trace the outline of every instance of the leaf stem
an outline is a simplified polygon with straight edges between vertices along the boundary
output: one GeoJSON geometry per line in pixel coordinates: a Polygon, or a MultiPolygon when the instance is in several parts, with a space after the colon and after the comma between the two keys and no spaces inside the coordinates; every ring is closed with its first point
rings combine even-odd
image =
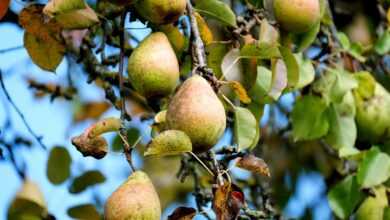
{"type": "Polygon", "coordinates": [[[211,176],[215,176],[214,174],[207,166],[197,155],[192,152],[187,152],[194,157],[205,169],[209,172],[211,176]]]}

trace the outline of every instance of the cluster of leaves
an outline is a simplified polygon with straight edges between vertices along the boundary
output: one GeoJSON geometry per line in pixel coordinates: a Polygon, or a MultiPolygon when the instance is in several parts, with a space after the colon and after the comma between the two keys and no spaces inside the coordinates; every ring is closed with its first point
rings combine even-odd
{"type": "MultiPolygon", "coordinates": [[[[144,156],[161,156],[182,155],[182,166],[179,173],[182,180],[193,173],[198,209],[179,207],[168,219],[191,219],[208,207],[208,202],[212,201],[214,211],[219,219],[235,219],[239,216],[244,219],[275,218],[276,214],[264,198],[261,182],[266,182],[263,176],[269,177],[274,161],[268,165],[257,156],[264,152],[273,136],[278,136],[287,145],[314,145],[318,143],[333,157],[340,163],[347,164],[350,168],[346,171],[330,165],[333,175],[338,176],[328,193],[329,204],[336,216],[343,219],[354,215],[359,219],[384,219],[390,216],[387,194],[390,175],[390,94],[374,72],[381,71],[389,78],[389,70],[384,67],[378,70],[377,65],[387,57],[390,51],[390,10],[378,22],[375,42],[368,46],[363,46],[344,33],[337,31],[329,3],[321,0],[321,20],[305,33],[287,33],[279,27],[273,14],[272,1],[260,0],[234,1],[234,7],[220,0],[196,0],[194,14],[207,59],[207,65],[217,79],[220,97],[229,116],[228,124],[234,135],[231,145],[222,149],[218,160],[210,154],[196,155],[192,153],[192,143],[184,132],[172,130],[162,131],[165,121],[167,99],[160,100],[157,104],[136,94],[130,84],[126,85],[125,100],[133,107],[126,113],[133,117],[153,118],[152,135],[153,139],[146,149],[140,145],[137,150],[144,151],[144,156]],[[289,124],[282,129],[273,129],[278,123],[269,119],[266,125],[271,129],[261,129],[260,122],[264,116],[265,106],[280,108],[281,98],[288,93],[296,99],[292,111],[284,111],[289,124]],[[231,179],[228,166],[238,157],[235,166],[251,171],[253,177],[245,181],[231,179]],[[199,183],[204,173],[193,167],[197,160],[212,175],[216,176],[214,180],[205,179],[206,184],[199,183]],[[241,188],[249,189],[251,196],[245,196],[241,188]],[[211,192],[210,182],[218,184],[211,192]],[[258,209],[250,211],[248,204],[258,209]],[[316,50],[321,51],[314,55],[310,54],[316,50]],[[188,154],[195,158],[189,159],[188,154]]],[[[26,7],[19,13],[19,23],[24,29],[24,45],[33,62],[44,70],[54,72],[67,53],[79,59],[90,79],[105,90],[107,98],[111,105],[105,102],[83,104],[81,110],[74,117],[75,122],[82,121],[88,118],[97,119],[110,107],[119,107],[114,89],[121,89],[117,73],[110,70],[119,63],[118,56],[104,57],[105,44],[120,49],[126,56],[130,55],[133,48],[128,44],[131,34],[118,25],[118,19],[124,10],[131,9],[105,1],[98,1],[96,7],[91,7],[83,0],[53,0],[45,5],[33,4],[26,7]],[[125,45],[121,47],[119,33],[126,32],[125,45]],[[101,42],[101,48],[96,48],[94,41],[101,42]],[[95,58],[98,54],[102,55],[100,59],[95,58]]],[[[89,187],[105,182],[105,176],[98,170],[87,171],[79,176],[74,176],[71,171],[71,157],[65,147],[53,147],[50,152],[47,168],[48,179],[55,185],[59,185],[70,179],[68,187],[70,193],[80,193],[89,187]]],[[[186,78],[197,61],[191,52],[191,36],[186,29],[186,18],[178,23],[160,26],[148,25],[151,29],[164,32],[168,37],[179,59],[182,78],[186,78]]],[[[107,143],[100,135],[112,131],[119,132],[121,128],[116,121],[112,124],[104,120],[94,124],[79,137],[84,138],[78,148],[85,156],[94,155],[79,148],[82,144],[98,143],[106,147],[107,143]]],[[[127,140],[119,133],[111,145],[112,151],[123,150],[123,143],[132,146],[139,145],[140,133],[137,129],[127,129],[127,140]]],[[[93,204],[84,204],[68,209],[68,214],[75,218],[99,218],[99,213],[93,204]]],[[[377,2],[379,9],[387,9],[390,2],[377,2]]],[[[0,9],[0,20],[6,8],[2,2],[0,9]]],[[[45,206],[39,216],[48,214],[45,206]]],[[[49,87],[44,87],[48,93],[53,93],[49,87]]],[[[280,181],[276,173],[274,181],[280,181]]],[[[72,90],[72,96],[78,93],[72,90]]]]}

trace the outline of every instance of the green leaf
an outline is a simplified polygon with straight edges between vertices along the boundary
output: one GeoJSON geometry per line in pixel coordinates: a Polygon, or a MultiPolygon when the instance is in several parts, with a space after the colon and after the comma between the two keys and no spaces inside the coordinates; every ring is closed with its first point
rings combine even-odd
{"type": "Polygon", "coordinates": [[[78,193],[82,192],[88,188],[101,183],[105,182],[106,178],[105,177],[100,171],[96,170],[92,170],[84,173],[80,176],[76,177],[73,181],[69,189],[69,192],[72,193],[78,193]]]}
{"type": "Polygon", "coordinates": [[[298,51],[302,51],[309,47],[315,40],[320,30],[321,24],[319,21],[316,25],[315,25],[307,32],[297,35],[296,38],[295,42],[298,49],[296,50],[298,51]]]}
{"type": "Polygon", "coordinates": [[[345,178],[340,182],[336,185],[331,188],[327,196],[329,201],[329,205],[337,217],[341,219],[347,219],[351,215],[355,208],[358,204],[363,198],[364,194],[360,190],[355,176],[350,175],[345,178]]]}
{"type": "Polygon", "coordinates": [[[298,63],[293,53],[288,48],[284,47],[279,47],[279,49],[283,58],[284,63],[286,66],[288,82],[288,87],[291,88],[295,88],[299,81],[300,72],[298,63]]]}
{"type": "Polygon", "coordinates": [[[228,26],[235,27],[237,26],[236,21],[236,17],[234,13],[227,4],[221,1],[217,0],[197,0],[196,3],[195,7],[198,12],[203,15],[217,20],[228,26]]]}
{"type": "Polygon", "coordinates": [[[332,69],[334,70],[330,70],[330,74],[334,74],[336,77],[335,81],[330,91],[330,96],[331,100],[338,103],[342,101],[345,94],[353,89],[357,88],[358,84],[356,80],[353,75],[341,69],[332,69]]]}
{"type": "Polygon", "coordinates": [[[388,54],[390,53],[390,30],[387,30],[381,35],[375,44],[375,50],[379,55],[383,55],[388,54]]]}
{"type": "Polygon", "coordinates": [[[384,214],[384,210],[388,205],[387,197],[386,192],[386,188],[382,187],[381,187],[374,189],[375,196],[374,197],[370,196],[366,198],[366,199],[360,206],[356,213],[356,220],[388,220],[383,218],[384,214]]]}
{"type": "MultiPolygon", "coordinates": [[[[133,127],[128,129],[127,130],[127,136],[129,145],[132,146],[138,141],[141,135],[141,134],[138,128],[133,127]]],[[[111,145],[112,150],[117,152],[122,151],[123,151],[123,142],[120,136],[118,135],[116,135],[113,140],[111,145]]]]}
{"type": "Polygon", "coordinates": [[[327,134],[329,127],[327,112],[327,105],[325,101],[319,97],[310,95],[307,95],[297,100],[292,112],[292,118],[293,136],[295,141],[304,140],[313,140],[321,137],[327,134]]]}
{"type": "Polygon", "coordinates": [[[299,54],[295,54],[296,61],[298,62],[299,68],[299,81],[296,86],[297,90],[298,89],[302,88],[310,84],[314,81],[315,75],[315,70],[313,65],[309,59],[304,59],[302,54],[300,52],[299,54]]]}
{"type": "Polygon", "coordinates": [[[156,137],[149,143],[146,151],[143,156],[162,156],[175,155],[179,155],[183,153],[190,152],[192,151],[192,144],[190,139],[184,132],[177,130],[168,130],[161,133],[156,137]]]}
{"type": "Polygon", "coordinates": [[[258,66],[257,69],[257,75],[255,83],[249,92],[250,97],[255,101],[258,102],[264,102],[265,97],[266,97],[271,89],[272,83],[272,72],[268,69],[262,66],[258,66]]]}
{"type": "Polygon", "coordinates": [[[256,146],[260,133],[259,125],[254,116],[248,109],[241,107],[235,107],[234,109],[235,125],[234,123],[235,142],[237,143],[239,150],[242,150],[256,146]]]}
{"type": "Polygon", "coordinates": [[[357,178],[358,182],[362,188],[369,188],[380,184],[386,181],[390,176],[390,156],[386,154],[381,152],[377,147],[373,147],[366,153],[362,161],[359,165],[357,174],[357,178]]]}
{"type": "Polygon", "coordinates": [[[101,219],[100,216],[100,215],[95,206],[91,204],[84,204],[80,205],[74,206],[67,210],[67,214],[74,219],[82,219],[97,220],[101,219]]]}
{"type": "Polygon", "coordinates": [[[345,33],[341,32],[338,33],[338,38],[340,42],[343,49],[348,50],[350,49],[351,45],[351,43],[348,37],[345,33]]]}
{"type": "Polygon", "coordinates": [[[61,62],[64,56],[65,52],[65,47],[62,42],[58,41],[54,38],[48,38],[44,39],[29,32],[24,32],[24,46],[33,62],[42,69],[53,72],[55,71],[57,67],[61,62]]]}
{"type": "Polygon", "coordinates": [[[70,168],[72,160],[72,159],[69,153],[66,148],[62,147],[55,147],[51,149],[49,157],[47,164],[47,175],[50,182],[56,185],[63,183],[70,176],[71,172],[70,168]]]}
{"type": "Polygon", "coordinates": [[[287,86],[288,81],[287,77],[287,73],[286,66],[282,60],[279,59],[275,62],[273,62],[272,69],[272,84],[271,89],[268,94],[273,100],[278,100],[281,95],[283,91],[287,86]]]}
{"type": "Polygon", "coordinates": [[[207,62],[209,67],[212,68],[213,71],[217,78],[219,78],[222,76],[222,72],[221,65],[224,57],[229,51],[227,45],[222,43],[213,43],[206,46],[207,62]]]}
{"type": "Polygon", "coordinates": [[[260,43],[258,44],[245,44],[240,51],[240,55],[244,58],[250,58],[265,59],[269,59],[273,58],[280,57],[280,53],[278,47],[267,43],[260,43]]]}
{"type": "Polygon", "coordinates": [[[346,149],[343,150],[343,156],[351,156],[350,153],[355,153],[359,152],[354,147],[357,135],[357,130],[355,121],[354,116],[350,115],[344,115],[337,111],[336,105],[331,105],[329,108],[329,132],[325,138],[326,142],[331,145],[334,149],[339,150],[344,148],[351,149],[355,149],[353,150],[346,151],[346,149]]]}
{"type": "Polygon", "coordinates": [[[268,21],[265,19],[264,18],[261,22],[261,24],[259,36],[259,45],[269,45],[269,47],[273,47],[277,49],[279,42],[278,44],[279,37],[279,33],[275,28],[274,26],[270,25],[268,21]]]}

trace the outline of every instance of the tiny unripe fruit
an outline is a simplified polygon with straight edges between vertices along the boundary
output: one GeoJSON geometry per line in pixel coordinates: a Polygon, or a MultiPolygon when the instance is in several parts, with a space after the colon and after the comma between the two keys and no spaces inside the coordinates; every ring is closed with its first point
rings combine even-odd
{"type": "Polygon", "coordinates": [[[171,129],[184,131],[190,138],[192,143],[194,152],[203,152],[208,150],[215,145],[224,132],[226,125],[226,115],[223,105],[207,81],[202,77],[195,75],[185,81],[171,101],[169,105],[166,118],[167,122],[167,127],[171,129]]]}
{"type": "Polygon", "coordinates": [[[108,199],[105,205],[104,218],[106,220],[117,220],[121,219],[132,220],[160,220],[161,214],[161,208],[159,198],[152,183],[147,174],[141,171],[136,171],[128,178],[126,182],[121,185],[108,199]]]}
{"type": "Polygon", "coordinates": [[[164,33],[160,32],[157,32],[150,35],[140,43],[140,45],[134,50],[129,59],[128,66],[128,71],[130,83],[132,84],[136,91],[147,98],[154,97],[162,97],[170,94],[176,86],[180,73],[178,61],[174,51],[168,39],[164,33]]]}
{"type": "Polygon", "coordinates": [[[294,33],[300,33],[308,31],[320,20],[321,13],[320,10],[320,5],[319,0],[274,0],[274,13],[277,21],[281,26],[285,30],[294,33]]]}
{"type": "Polygon", "coordinates": [[[138,13],[147,20],[153,23],[158,24],[164,24],[171,23],[177,21],[180,16],[184,13],[186,6],[186,0],[139,0],[135,5],[138,13]]]}

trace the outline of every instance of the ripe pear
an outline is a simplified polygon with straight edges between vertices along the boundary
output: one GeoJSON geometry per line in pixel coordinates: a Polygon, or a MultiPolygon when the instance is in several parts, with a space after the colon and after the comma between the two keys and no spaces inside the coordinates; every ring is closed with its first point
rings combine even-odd
{"type": "Polygon", "coordinates": [[[321,16],[319,0],[274,0],[274,13],[277,21],[281,26],[285,30],[294,33],[300,33],[308,31],[319,21],[321,16]]]}
{"type": "Polygon", "coordinates": [[[157,32],[150,35],[140,43],[140,45],[134,50],[129,59],[128,64],[128,72],[130,81],[136,90],[142,95],[148,98],[153,97],[160,97],[168,95],[175,89],[180,73],[178,61],[174,51],[165,34],[161,32],[157,32]]]}
{"type": "Polygon", "coordinates": [[[152,183],[147,174],[141,171],[136,171],[114,192],[112,194],[108,199],[105,205],[104,218],[106,220],[117,220],[121,219],[132,220],[160,220],[161,214],[161,210],[160,201],[158,196],[152,183]]]}
{"type": "Polygon", "coordinates": [[[197,75],[195,75],[186,80],[172,99],[169,105],[166,117],[168,129],[182,130],[189,136],[192,142],[194,152],[203,152],[208,150],[215,145],[224,132],[226,125],[226,115],[223,105],[209,84],[204,78],[197,75]]]}
{"type": "Polygon", "coordinates": [[[156,24],[164,24],[171,23],[177,21],[180,16],[184,13],[186,6],[186,0],[139,0],[135,5],[137,12],[143,17],[149,21],[156,24]]]}
{"type": "Polygon", "coordinates": [[[46,203],[44,197],[37,184],[29,180],[25,180],[21,188],[17,193],[8,210],[8,219],[39,219],[48,215],[46,203]]]}

